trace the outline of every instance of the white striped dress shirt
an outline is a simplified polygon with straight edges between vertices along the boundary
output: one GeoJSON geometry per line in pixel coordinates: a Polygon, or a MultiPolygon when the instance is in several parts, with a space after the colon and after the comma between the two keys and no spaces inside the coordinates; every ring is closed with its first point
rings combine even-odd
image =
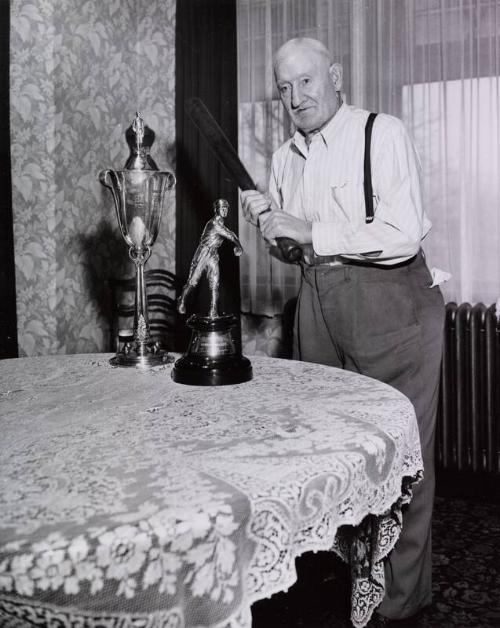
{"type": "Polygon", "coordinates": [[[371,162],[375,215],[372,223],[366,223],[363,183],[364,130],[369,112],[343,104],[327,125],[313,136],[308,148],[302,134],[298,132],[277,150],[273,157],[270,184],[270,191],[280,208],[297,217],[312,223],[312,239],[314,252],[318,255],[339,255],[389,265],[404,261],[416,254],[423,238],[429,231],[431,224],[422,207],[420,185],[420,163],[413,144],[400,120],[386,114],[379,114],[375,120],[372,133],[371,162]]]}

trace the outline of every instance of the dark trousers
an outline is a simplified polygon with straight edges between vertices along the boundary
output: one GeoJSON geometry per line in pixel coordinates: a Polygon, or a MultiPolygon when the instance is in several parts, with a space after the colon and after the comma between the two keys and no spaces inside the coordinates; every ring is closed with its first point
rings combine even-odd
{"type": "Polygon", "coordinates": [[[432,280],[421,251],[408,265],[390,268],[356,265],[334,266],[303,266],[301,287],[296,311],[294,333],[294,359],[329,365],[361,373],[391,385],[407,396],[414,405],[418,423],[424,466],[424,479],[414,487],[412,500],[404,515],[401,536],[386,562],[386,595],[378,611],[391,619],[409,617],[431,602],[431,522],[434,494],[434,440],[445,310],[442,294],[438,287],[430,288],[432,280]]]}

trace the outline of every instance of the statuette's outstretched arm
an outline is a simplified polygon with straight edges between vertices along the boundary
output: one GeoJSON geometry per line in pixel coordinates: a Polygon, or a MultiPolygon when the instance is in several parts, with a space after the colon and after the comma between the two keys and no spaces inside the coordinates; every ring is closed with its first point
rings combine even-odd
{"type": "Polygon", "coordinates": [[[198,283],[203,273],[206,273],[210,291],[210,301],[209,318],[219,317],[218,306],[220,280],[219,259],[218,250],[225,238],[234,244],[234,254],[240,256],[243,251],[240,241],[234,233],[223,224],[229,210],[229,202],[224,199],[219,199],[214,202],[214,217],[208,221],[204,229],[198,246],[193,257],[190,267],[188,279],[177,302],[177,308],[180,313],[186,313],[185,301],[187,296],[198,283]]]}

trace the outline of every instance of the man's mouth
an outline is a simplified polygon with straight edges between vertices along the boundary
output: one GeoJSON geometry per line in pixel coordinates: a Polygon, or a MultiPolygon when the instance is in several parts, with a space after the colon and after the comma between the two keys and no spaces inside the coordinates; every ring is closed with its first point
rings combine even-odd
{"type": "Polygon", "coordinates": [[[314,108],[311,106],[309,107],[305,107],[297,109],[295,113],[300,115],[306,113],[312,109],[314,108]]]}

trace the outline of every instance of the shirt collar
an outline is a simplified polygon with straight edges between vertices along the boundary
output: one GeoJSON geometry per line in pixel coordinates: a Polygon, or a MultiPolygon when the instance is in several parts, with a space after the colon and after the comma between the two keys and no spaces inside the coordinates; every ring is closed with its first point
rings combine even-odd
{"type": "MultiPolygon", "coordinates": [[[[348,114],[348,106],[344,102],[326,125],[316,133],[320,136],[327,147],[333,140],[335,134],[342,124],[344,119],[348,114]]],[[[293,142],[297,149],[306,157],[308,153],[308,147],[306,143],[304,135],[297,130],[293,137],[293,142]]]]}

